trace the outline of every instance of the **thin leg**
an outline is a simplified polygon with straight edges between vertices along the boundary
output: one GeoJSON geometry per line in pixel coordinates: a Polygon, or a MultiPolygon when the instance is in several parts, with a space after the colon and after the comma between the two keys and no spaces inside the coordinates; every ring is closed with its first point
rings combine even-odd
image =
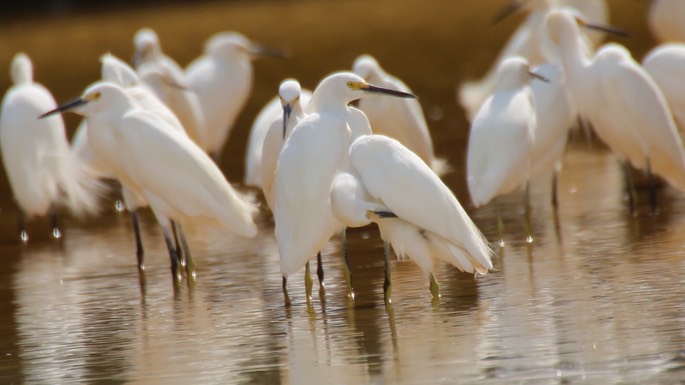
{"type": "Polygon", "coordinates": [[[637,192],[634,181],[632,175],[632,171],[630,166],[628,162],[624,160],[623,164],[624,176],[625,177],[627,186],[626,187],[628,191],[628,201],[630,212],[631,214],[635,214],[635,210],[637,205],[637,192]]]}
{"type": "Polygon", "coordinates": [[[387,305],[391,303],[391,270],[389,256],[389,242],[383,242],[384,250],[384,298],[387,305]]]}
{"type": "Polygon", "coordinates": [[[503,240],[504,227],[502,219],[500,214],[499,203],[498,198],[494,198],[494,204],[496,213],[497,223],[497,232],[499,240],[499,243],[500,247],[504,247],[504,238],[503,240]]]}
{"type": "Polygon", "coordinates": [[[310,268],[310,264],[308,260],[305,266],[305,286],[307,301],[311,301],[312,296],[312,292],[313,282],[311,278],[310,268]]]}
{"type": "Polygon", "coordinates": [[[558,186],[558,170],[555,169],[552,176],[552,190],[551,203],[553,208],[555,212],[558,212],[558,198],[557,194],[558,186]]]}
{"type": "Polygon", "coordinates": [[[282,279],[282,289],[284,297],[284,303],[285,307],[289,307],[291,306],[291,302],[290,298],[288,294],[287,287],[287,277],[283,276],[282,279]]]}
{"type": "Polygon", "coordinates": [[[195,264],[191,254],[189,246],[182,227],[181,223],[175,223],[177,229],[177,233],[180,240],[182,250],[185,257],[185,262],[186,272],[189,277],[196,278],[195,264]]]}
{"type": "Polygon", "coordinates": [[[344,274],[348,291],[348,297],[354,300],[354,293],[351,282],[351,275],[350,264],[347,247],[346,232],[346,228],[344,228],[341,233],[341,237],[342,249],[344,261],[344,274]]]}
{"type": "Polygon", "coordinates": [[[29,240],[29,236],[26,230],[26,223],[25,216],[24,212],[20,209],[18,211],[18,223],[19,237],[22,242],[22,243],[26,244],[29,240]]]}
{"type": "Polygon", "coordinates": [[[174,243],[172,231],[168,227],[164,226],[162,229],[166,244],[169,252],[171,264],[171,268],[172,276],[174,280],[179,281],[182,279],[182,274],[180,268],[180,263],[178,253],[174,243]]]}
{"type": "Polygon", "coordinates": [[[320,284],[320,288],[324,288],[324,271],[322,261],[322,256],[320,251],[317,255],[317,276],[320,284]]]}
{"type": "Polygon", "coordinates": [[[178,226],[176,222],[172,220],[171,225],[173,236],[176,251],[177,251],[179,258],[180,265],[183,267],[186,266],[186,257],[181,246],[181,244],[179,234],[178,226]]]}
{"type": "Polygon", "coordinates": [[[140,231],[139,218],[136,210],[132,210],[134,211],[130,211],[131,220],[136,242],[136,254],[138,263],[138,267],[141,271],[145,269],[144,262],[144,250],[142,241],[142,237],[140,231]]]}
{"type": "Polygon", "coordinates": [[[648,157],[646,160],[646,170],[648,178],[649,190],[649,200],[650,204],[651,214],[655,214],[657,209],[657,205],[656,188],[653,174],[651,170],[651,165],[650,160],[648,157]]]}
{"type": "Polygon", "coordinates": [[[438,283],[433,274],[434,273],[429,273],[430,281],[430,291],[432,295],[434,300],[439,298],[441,297],[440,292],[440,287],[438,283]]]}
{"type": "Polygon", "coordinates": [[[51,235],[53,239],[60,239],[62,235],[60,229],[59,231],[57,212],[56,208],[53,206],[51,209],[51,235]]]}
{"type": "Polygon", "coordinates": [[[530,191],[530,185],[527,181],[525,189],[523,205],[524,207],[524,213],[525,219],[524,224],[525,230],[527,235],[526,240],[527,243],[532,243],[533,241],[532,231],[531,224],[531,214],[530,197],[529,199],[530,194],[529,189],[530,191]]]}

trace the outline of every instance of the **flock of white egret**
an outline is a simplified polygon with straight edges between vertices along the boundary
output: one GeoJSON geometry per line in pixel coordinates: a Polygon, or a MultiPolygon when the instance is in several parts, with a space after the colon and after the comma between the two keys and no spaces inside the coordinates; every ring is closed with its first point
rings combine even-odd
{"type": "MultiPolygon", "coordinates": [[[[146,27],[135,34],[133,67],[109,53],[101,57],[101,79],[86,87],[80,98],[58,106],[49,91],[33,80],[33,67],[28,55],[17,53],[10,66],[13,85],[4,96],[0,113],[0,146],[7,175],[20,212],[20,239],[29,241],[23,219],[52,213],[52,236],[60,238],[54,207],[64,205],[77,216],[97,214],[105,187],[101,179],[113,179],[121,183],[123,201],[131,216],[136,237],[139,269],[144,270],[144,253],[136,211],[149,205],[160,225],[169,251],[173,279],[194,278],[195,272],[183,225],[208,226],[250,238],[258,234],[254,218],[260,209],[253,194],[239,192],[230,184],[215,163],[250,93],[253,77],[251,60],[258,56],[285,57],[282,51],[263,47],[234,32],[218,33],[207,41],[204,55],[183,68],[163,53],[156,33],[146,27]],[[85,117],[69,145],[61,112],[70,111],[85,117]]],[[[313,91],[302,89],[297,79],[283,80],[276,95],[254,119],[246,151],[244,185],[260,188],[274,218],[285,302],[289,304],[287,277],[305,268],[306,298],[311,299],[310,260],[317,256],[319,282],[324,285],[320,251],[337,234],[345,241],[345,229],[376,223],[385,242],[385,297],[390,302],[389,244],[399,258],[411,257],[427,276],[434,299],[439,297],[439,286],[433,274],[436,262],[443,261],[473,275],[486,275],[492,268],[492,247],[439,176],[450,170],[445,160],[436,157],[428,126],[418,100],[401,80],[387,73],[370,54],[356,58],[351,71],[336,72],[324,78],[313,91]]],[[[570,127],[578,120],[588,123],[621,161],[659,176],[678,189],[685,190],[685,152],[676,124],[685,124],[685,100],[678,85],[685,80],[685,45],[673,43],[656,48],[640,66],[623,46],[613,43],[598,47],[604,34],[622,32],[607,26],[608,14],[604,0],[527,0],[506,9],[499,18],[522,6],[529,14],[483,79],[461,84],[458,98],[472,123],[467,152],[467,182],[473,205],[479,207],[525,185],[527,214],[527,183],[536,176],[552,172],[555,186],[570,127]]],[[[682,1],[655,0],[649,20],[660,40],[685,40],[676,12],[685,17],[682,1]],[[674,19],[675,26],[667,27],[667,19],[674,19]]],[[[346,252],[343,246],[348,293],[353,297],[346,252]]],[[[499,239],[503,231],[498,213],[499,239]]]]}

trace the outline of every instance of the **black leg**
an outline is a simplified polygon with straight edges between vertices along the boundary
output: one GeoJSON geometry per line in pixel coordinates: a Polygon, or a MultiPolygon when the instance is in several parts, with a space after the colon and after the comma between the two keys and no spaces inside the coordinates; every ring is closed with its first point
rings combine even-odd
{"type": "Polygon", "coordinates": [[[635,214],[635,210],[637,205],[637,192],[634,181],[632,175],[632,171],[630,165],[627,160],[623,162],[624,176],[627,184],[626,188],[628,193],[628,201],[630,212],[633,216],[635,214]]]}
{"type": "Polygon", "coordinates": [[[384,241],[383,243],[384,249],[384,283],[383,287],[384,291],[384,299],[386,304],[391,304],[391,272],[389,256],[389,243],[384,241]]]}
{"type": "Polygon", "coordinates": [[[344,228],[341,233],[342,250],[344,261],[344,273],[348,291],[348,297],[354,300],[354,293],[351,282],[351,273],[350,264],[347,246],[346,233],[346,228],[344,228]]]}
{"type": "Polygon", "coordinates": [[[136,242],[136,253],[138,264],[139,270],[144,270],[144,250],[142,241],[142,237],[140,231],[139,218],[136,210],[132,210],[134,211],[130,211],[131,220],[136,242]]]}
{"type": "Polygon", "coordinates": [[[193,260],[188,243],[185,236],[181,223],[175,223],[178,237],[180,240],[182,250],[185,257],[185,262],[186,272],[189,277],[195,278],[196,276],[194,260],[193,260]]]}
{"type": "Polygon", "coordinates": [[[163,227],[163,232],[166,244],[169,252],[171,264],[171,268],[172,276],[175,281],[179,281],[183,278],[180,270],[180,263],[179,259],[178,252],[175,247],[172,231],[168,227],[163,227]]]}
{"type": "Polygon", "coordinates": [[[176,250],[178,255],[181,266],[185,266],[186,264],[186,257],[183,252],[179,238],[178,229],[176,222],[172,220],[171,225],[173,236],[175,247],[176,250]]]}
{"type": "Polygon", "coordinates": [[[287,277],[283,276],[282,279],[282,289],[284,297],[284,303],[285,307],[290,307],[291,305],[290,296],[289,298],[287,287],[287,277]]]}
{"type": "Polygon", "coordinates": [[[322,261],[322,256],[320,251],[317,255],[317,276],[320,284],[320,288],[324,286],[324,271],[322,261]]]}

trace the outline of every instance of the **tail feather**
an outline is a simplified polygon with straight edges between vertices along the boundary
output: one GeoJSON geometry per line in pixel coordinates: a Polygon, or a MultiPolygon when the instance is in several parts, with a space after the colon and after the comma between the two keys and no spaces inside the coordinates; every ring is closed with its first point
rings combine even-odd
{"type": "Polygon", "coordinates": [[[101,198],[107,193],[108,189],[105,183],[96,178],[84,167],[80,167],[71,153],[69,153],[60,171],[59,180],[60,189],[63,193],[61,199],[61,203],[69,209],[71,213],[77,217],[82,217],[96,215],[101,211],[101,198]]]}

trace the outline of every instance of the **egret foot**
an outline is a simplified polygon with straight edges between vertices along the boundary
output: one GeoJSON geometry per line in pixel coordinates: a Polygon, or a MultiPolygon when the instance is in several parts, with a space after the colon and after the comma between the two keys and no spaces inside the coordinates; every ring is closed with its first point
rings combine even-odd
{"type": "Polygon", "coordinates": [[[310,265],[308,261],[305,266],[305,285],[307,301],[311,301],[312,296],[312,292],[313,282],[311,278],[310,271],[310,265]]]}
{"type": "Polygon", "coordinates": [[[290,298],[288,294],[287,287],[287,279],[284,275],[282,278],[282,289],[284,297],[284,305],[285,307],[289,307],[291,306],[291,302],[290,298]]]}
{"type": "Polygon", "coordinates": [[[434,300],[438,300],[441,296],[440,291],[440,287],[437,281],[432,273],[430,273],[430,291],[434,300]]]}

